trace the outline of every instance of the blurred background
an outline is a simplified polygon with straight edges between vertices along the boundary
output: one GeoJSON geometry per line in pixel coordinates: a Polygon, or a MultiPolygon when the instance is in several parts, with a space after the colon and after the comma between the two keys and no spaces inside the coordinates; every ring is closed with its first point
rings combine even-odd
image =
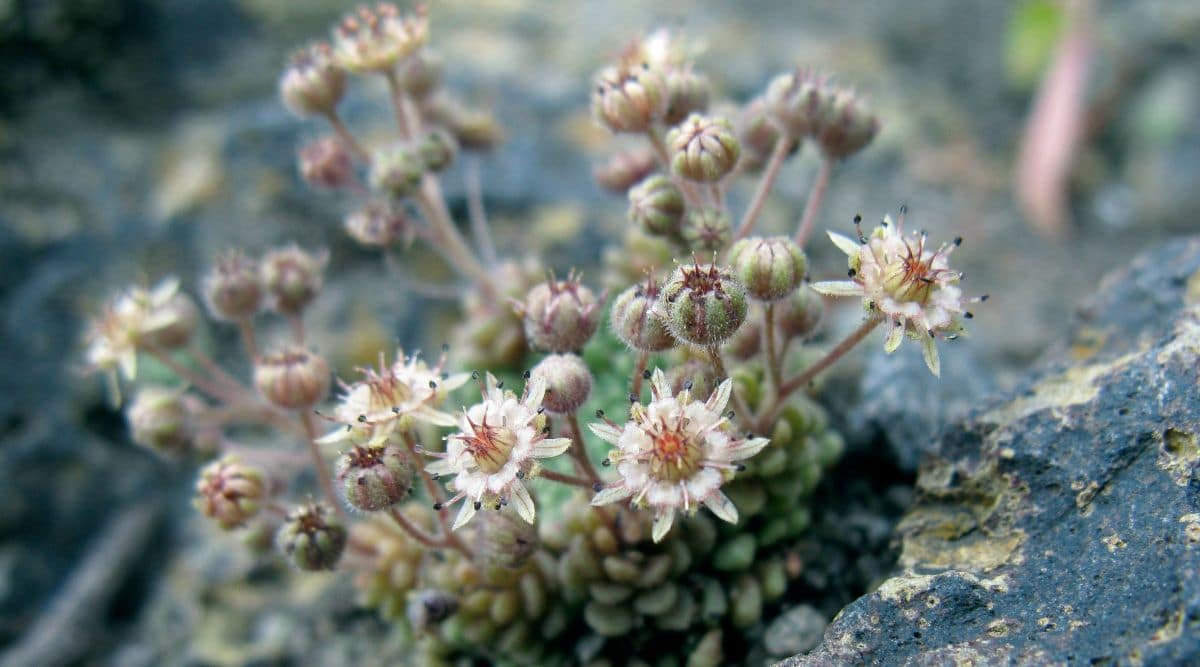
{"type": "MultiPolygon", "coordinates": [[[[250,632],[204,616],[204,607],[183,600],[204,586],[178,584],[176,561],[197,547],[186,497],[193,471],[163,463],[128,442],[122,417],[106,400],[100,380],[79,374],[82,326],[111,291],[124,284],[176,273],[189,291],[216,252],[234,246],[256,253],[287,240],[332,249],[330,285],[311,316],[314,338],[345,372],[362,356],[399,339],[406,347],[437,346],[442,329],[421,300],[385,283],[382,260],[347,240],[339,225],[345,202],[305,188],[295,172],[295,151],[324,129],[290,116],[275,96],[279,70],[293,48],[320,36],[350,4],[326,0],[0,0],[0,559],[0,646],[11,645],[63,606],[53,604],[69,575],[97,565],[89,555],[111,548],[78,618],[58,619],[73,630],[47,664],[241,664],[258,658],[271,665],[307,650],[287,612],[250,632]]],[[[873,145],[838,168],[818,226],[846,228],[856,212],[871,221],[908,204],[910,224],[940,238],[965,237],[957,259],[970,293],[991,293],[967,340],[942,352],[950,377],[971,378],[967,403],[1012,381],[1060,333],[1099,278],[1143,249],[1195,231],[1200,187],[1200,3],[1169,0],[1075,2],[982,0],[665,2],[618,0],[436,0],[430,3],[433,44],[445,58],[449,85],[467,100],[495,108],[508,140],[481,164],[484,192],[503,253],[549,252],[556,269],[595,268],[595,244],[619,240],[626,203],[595,186],[590,171],[607,155],[608,137],[589,119],[588,92],[592,73],[634,35],[657,26],[679,27],[708,45],[698,64],[715,82],[716,97],[744,101],[760,92],[773,74],[799,63],[827,70],[868,96],[884,127],[873,145]]],[[[787,166],[761,224],[769,231],[793,228],[816,169],[816,156],[807,153],[787,166]]],[[[354,88],[345,108],[349,122],[368,136],[386,128],[382,89],[354,88]]],[[[344,636],[343,659],[373,627],[347,598],[335,620],[360,619],[344,636]]],[[[840,252],[813,242],[814,277],[841,275],[840,252]]],[[[221,577],[232,554],[208,553],[188,575],[221,577]]],[[[461,207],[461,175],[445,178],[452,203],[461,207]]],[[[220,349],[229,332],[213,331],[213,346],[220,349]]],[[[412,258],[416,274],[437,269],[412,258]]],[[[744,203],[752,183],[735,192],[744,203]]]]}

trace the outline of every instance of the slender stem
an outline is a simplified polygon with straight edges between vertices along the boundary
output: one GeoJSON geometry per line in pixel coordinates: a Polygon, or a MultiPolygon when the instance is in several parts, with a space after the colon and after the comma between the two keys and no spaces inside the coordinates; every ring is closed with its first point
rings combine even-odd
{"type": "Polygon", "coordinates": [[[405,112],[404,99],[405,94],[395,70],[389,69],[385,73],[394,114],[401,137],[405,139],[411,139],[414,135],[414,129],[405,112]]]}
{"type": "Polygon", "coordinates": [[[459,538],[453,533],[446,504],[446,496],[443,489],[421,463],[422,458],[415,439],[411,431],[404,431],[403,436],[406,445],[421,475],[429,496],[437,505],[436,515],[446,544],[466,553],[465,547],[459,538]]]}
{"type": "Polygon", "coordinates": [[[382,255],[388,271],[398,280],[401,288],[427,298],[450,300],[458,300],[462,295],[462,289],[455,285],[439,284],[412,278],[405,273],[401,267],[399,262],[389,249],[383,249],[382,255]]]}
{"type": "Polygon", "coordinates": [[[689,208],[696,209],[703,208],[703,199],[695,189],[692,183],[677,177],[671,172],[670,155],[665,142],[660,132],[652,126],[645,131],[645,135],[648,139],[661,168],[668,174],[684,196],[685,201],[689,208]]]}
{"type": "Polygon", "coordinates": [[[210,357],[199,349],[193,346],[188,351],[189,355],[198,363],[218,382],[239,393],[249,394],[249,390],[245,385],[229,374],[222,368],[210,357]]]}
{"type": "Polygon", "coordinates": [[[249,361],[253,362],[258,355],[255,328],[252,320],[248,318],[239,322],[240,333],[243,349],[249,361]]]}
{"type": "Polygon", "coordinates": [[[577,468],[590,482],[590,487],[601,483],[601,479],[588,457],[582,432],[576,415],[573,411],[565,416],[573,437],[573,441],[570,452],[576,463],[577,468]]]}
{"type": "Polygon", "coordinates": [[[795,144],[795,140],[787,134],[781,134],[777,140],[775,146],[765,169],[762,175],[750,204],[745,213],[734,237],[734,241],[745,238],[753,229],[777,178],[783,164],[795,144]]]}
{"type": "Polygon", "coordinates": [[[637,396],[640,400],[642,385],[649,358],[649,352],[644,350],[639,352],[631,380],[631,395],[637,396]]]}
{"type": "Polygon", "coordinates": [[[865,321],[819,360],[799,374],[787,380],[780,386],[779,397],[780,402],[789,394],[799,388],[805,386],[819,374],[842,357],[859,343],[876,327],[884,320],[878,316],[873,316],[865,321]]]}
{"type": "Polygon", "coordinates": [[[775,317],[775,303],[771,302],[766,305],[764,312],[764,342],[765,364],[773,387],[777,389],[781,386],[781,361],[776,352],[775,317]]]}
{"type": "Polygon", "coordinates": [[[182,379],[210,397],[223,403],[236,403],[240,397],[235,393],[231,392],[229,388],[222,385],[190,368],[186,367],[165,351],[154,347],[146,347],[147,352],[182,379]]]}
{"type": "Polygon", "coordinates": [[[305,327],[301,315],[289,315],[288,319],[294,342],[298,344],[303,344],[306,337],[305,327]]]}
{"type": "Polygon", "coordinates": [[[492,237],[483,199],[480,170],[480,165],[478,159],[471,157],[464,161],[465,171],[464,176],[468,208],[472,232],[475,241],[485,262],[489,265],[494,266],[498,263],[498,257],[492,237]]]}
{"type": "Polygon", "coordinates": [[[304,425],[308,443],[309,454],[315,469],[319,486],[325,499],[336,511],[341,517],[346,518],[347,514],[345,509],[334,493],[331,476],[317,443],[318,435],[312,412],[305,410],[299,412],[304,425]]]}
{"type": "Polygon", "coordinates": [[[538,474],[539,477],[547,480],[592,490],[594,485],[583,478],[561,473],[551,470],[543,468],[538,474]]]}
{"type": "Polygon", "coordinates": [[[366,150],[357,140],[349,130],[336,111],[332,111],[325,116],[341,142],[346,149],[353,153],[355,157],[364,163],[369,164],[370,160],[369,154],[366,150]]]}
{"type": "Polygon", "coordinates": [[[407,517],[395,507],[391,507],[386,511],[392,520],[411,537],[422,544],[433,549],[438,549],[448,546],[441,541],[437,539],[415,524],[407,517]]]}
{"type": "Polygon", "coordinates": [[[813,184],[810,193],[802,218],[794,238],[796,244],[803,248],[816,218],[822,205],[832,173],[834,162],[832,158],[825,157],[822,161],[816,179],[813,184]]]}
{"type": "Polygon", "coordinates": [[[421,188],[415,196],[416,201],[430,226],[438,245],[450,260],[452,266],[471,280],[487,293],[494,294],[496,289],[491,276],[479,261],[457,230],[446,206],[438,180],[432,174],[425,174],[422,178],[421,188]]]}
{"type": "MultiPolygon", "coordinates": [[[[744,399],[738,392],[735,385],[731,393],[735,411],[744,424],[749,426],[754,424],[754,416],[744,399]]],[[[717,346],[711,346],[707,348],[712,363],[717,373],[720,378],[730,378],[722,357],[717,346]]]]}

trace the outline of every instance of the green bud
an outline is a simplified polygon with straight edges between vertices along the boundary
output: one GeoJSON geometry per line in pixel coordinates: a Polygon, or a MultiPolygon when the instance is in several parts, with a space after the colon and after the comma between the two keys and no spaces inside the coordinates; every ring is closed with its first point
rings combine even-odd
{"type": "Polygon", "coordinates": [[[330,369],[322,357],[302,347],[288,345],[279,350],[260,356],[254,365],[254,383],[260,394],[277,407],[288,409],[301,409],[310,408],[324,398],[330,386],[330,369]]]}
{"type": "Polygon", "coordinates": [[[610,315],[610,320],[613,332],[627,345],[633,349],[641,351],[661,351],[675,347],[677,342],[668,330],[666,323],[656,305],[659,299],[660,293],[658,286],[651,280],[644,284],[637,284],[621,293],[614,301],[610,315]]]}
{"type": "Polygon", "coordinates": [[[728,269],[715,266],[694,264],[679,266],[664,286],[659,303],[660,311],[665,312],[667,324],[672,334],[678,339],[698,345],[717,345],[731,336],[744,321],[748,308],[744,288],[728,269]]]}
{"type": "Polygon", "coordinates": [[[310,253],[293,244],[267,252],[260,261],[261,280],[270,298],[270,305],[273,310],[285,315],[296,315],[301,313],[321,291],[323,284],[323,272],[329,256],[325,251],[310,253]]]}
{"type": "Polygon", "coordinates": [[[592,100],[593,115],[613,132],[643,132],[665,115],[667,102],[666,83],[660,72],[649,67],[607,67],[596,78],[592,100]]]}
{"type": "Polygon", "coordinates": [[[132,440],[139,445],[163,454],[180,454],[191,448],[194,433],[188,408],[182,391],[160,387],[144,387],[139,389],[133,401],[126,409],[126,418],[132,440]]]}
{"type": "Polygon", "coordinates": [[[813,133],[826,102],[826,77],[809,70],[802,69],[779,75],[770,82],[764,96],[764,105],[767,112],[779,126],[785,129],[792,138],[799,139],[813,133]]]}
{"type": "Polygon", "coordinates": [[[800,283],[806,273],[806,258],[799,246],[789,238],[780,236],[768,238],[749,238],[738,241],[730,250],[728,260],[734,274],[742,283],[752,297],[762,301],[775,301],[790,295],[800,283]]]}
{"type": "Polygon", "coordinates": [[[202,471],[196,486],[196,497],[193,503],[203,515],[213,520],[223,529],[228,530],[242,526],[258,514],[266,497],[266,483],[259,471],[243,464],[235,456],[228,456],[207,465],[202,471]]]}
{"type": "Polygon", "coordinates": [[[831,159],[844,159],[859,151],[871,142],[879,130],[879,122],[864,101],[851,90],[842,87],[832,92],[830,104],[824,107],[818,121],[814,135],[823,152],[831,159]]]}
{"type": "Polygon", "coordinates": [[[453,135],[443,130],[436,129],[422,136],[417,145],[417,149],[426,169],[433,172],[442,171],[452,164],[457,155],[458,149],[458,144],[453,135]]]}
{"type": "Polygon", "coordinates": [[[337,564],[346,545],[347,535],[345,528],[334,518],[332,509],[322,503],[314,503],[297,508],[291,512],[277,534],[276,539],[277,546],[297,568],[307,571],[330,570],[337,564]]]}
{"type": "Polygon", "coordinates": [[[670,238],[678,237],[685,208],[683,196],[677,186],[667,177],[661,174],[653,174],[630,188],[628,194],[629,203],[628,216],[630,221],[638,225],[649,234],[670,238]]]}
{"type": "Polygon", "coordinates": [[[740,154],[740,145],[731,123],[727,120],[694,114],[667,134],[672,173],[689,180],[704,183],[713,183],[722,179],[736,167],[740,154]]]}
{"type": "Polygon", "coordinates": [[[372,156],[369,178],[373,188],[394,198],[403,198],[415,192],[426,169],[422,154],[406,144],[397,143],[384,146],[376,150],[372,156]]]}
{"type": "Polygon", "coordinates": [[[336,460],[334,476],[339,494],[347,505],[366,512],[380,511],[396,504],[407,497],[411,490],[414,470],[407,454],[400,446],[390,444],[370,446],[355,446],[336,460]]]}
{"type": "Polygon", "coordinates": [[[600,302],[591,290],[570,277],[566,281],[551,280],[534,286],[516,308],[523,320],[526,336],[531,346],[536,349],[560,353],[578,351],[589,340],[598,327],[600,302]]]}
{"type": "Polygon", "coordinates": [[[724,209],[710,208],[689,211],[684,217],[680,234],[689,249],[695,252],[716,252],[726,247],[732,236],[732,223],[729,215],[724,209]]]}
{"type": "Polygon", "coordinates": [[[776,324],[784,335],[789,338],[802,338],[810,336],[817,328],[823,315],[824,305],[821,296],[806,286],[803,286],[777,305],[775,316],[776,324]]]}
{"type": "Polygon", "coordinates": [[[683,121],[692,113],[704,112],[708,108],[710,93],[710,85],[707,78],[689,66],[671,68],[665,76],[667,95],[667,107],[663,121],[669,125],[675,125],[683,121]]]}

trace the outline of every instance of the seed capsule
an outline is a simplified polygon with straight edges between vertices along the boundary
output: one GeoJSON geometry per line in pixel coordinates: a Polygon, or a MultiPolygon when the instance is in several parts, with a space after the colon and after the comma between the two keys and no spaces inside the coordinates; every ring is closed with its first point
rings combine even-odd
{"type": "Polygon", "coordinates": [[[334,568],[341,556],[347,540],[346,530],[333,516],[332,510],[321,502],[295,508],[288,516],[276,536],[276,545],[297,568],[306,571],[329,570],[334,568]]]}
{"type": "Polygon", "coordinates": [[[661,174],[653,174],[629,190],[629,205],[628,216],[630,220],[641,227],[651,235],[675,238],[679,236],[681,223],[685,209],[685,205],[682,193],[669,178],[661,174]]]}
{"type": "Polygon", "coordinates": [[[255,362],[254,379],[256,388],[272,404],[285,409],[303,409],[312,407],[325,397],[330,387],[330,369],[322,357],[306,349],[295,346],[287,346],[276,352],[264,355],[255,362]]]}
{"type": "Polygon", "coordinates": [[[731,248],[728,257],[733,273],[742,283],[752,297],[762,301],[773,301],[784,298],[799,285],[806,272],[806,258],[801,248],[788,237],[778,237],[741,239],[731,248]]]}
{"type": "Polygon", "coordinates": [[[543,405],[549,412],[559,414],[573,413],[581,407],[589,396],[593,382],[592,374],[581,358],[573,354],[554,354],[546,357],[531,370],[531,377],[545,380],[546,388],[543,405]]]}
{"type": "Polygon", "coordinates": [[[414,470],[407,454],[398,444],[355,446],[336,460],[334,477],[339,493],[348,506],[367,512],[379,511],[392,506],[405,499],[411,490],[414,470]]]}
{"type": "Polygon", "coordinates": [[[662,314],[656,306],[660,296],[659,287],[652,281],[629,288],[616,297],[613,303],[610,319],[613,332],[632,349],[644,351],[660,351],[673,348],[678,344],[669,331],[662,314]]]}
{"type": "Polygon", "coordinates": [[[667,136],[672,172],[679,176],[697,182],[712,183],[720,180],[734,169],[740,156],[740,145],[729,120],[693,114],[685,121],[670,131],[667,136]]]}
{"type": "Polygon", "coordinates": [[[196,489],[194,504],[201,513],[214,521],[225,530],[241,527],[258,514],[266,494],[266,485],[260,472],[242,463],[235,456],[227,456],[208,465],[202,470],[196,489]]]}
{"type": "Polygon", "coordinates": [[[716,345],[730,337],[744,321],[748,307],[744,288],[727,268],[696,264],[689,266],[685,265],[678,267],[664,286],[658,305],[672,334],[678,339],[698,345],[716,345]]]}

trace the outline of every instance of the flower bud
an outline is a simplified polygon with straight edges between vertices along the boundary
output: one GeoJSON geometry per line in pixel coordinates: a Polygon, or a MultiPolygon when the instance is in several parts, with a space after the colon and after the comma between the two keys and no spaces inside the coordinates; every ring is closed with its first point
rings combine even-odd
{"type": "Polygon", "coordinates": [[[830,103],[825,106],[816,126],[814,137],[827,157],[834,159],[844,159],[859,151],[871,142],[879,129],[878,121],[864,101],[849,89],[839,88],[830,95],[830,103]]]}
{"type": "Polygon", "coordinates": [[[681,192],[669,178],[661,174],[653,174],[629,190],[628,197],[630,202],[628,216],[631,221],[640,226],[649,234],[671,238],[679,235],[681,222],[685,209],[685,203],[681,192]]]}
{"type": "Polygon", "coordinates": [[[333,510],[323,503],[313,503],[292,510],[276,536],[276,545],[298,569],[306,571],[331,570],[337,563],[344,549],[347,539],[346,529],[333,516],[333,510]]]}
{"type": "Polygon", "coordinates": [[[665,115],[667,100],[665,79],[657,70],[644,65],[629,67],[608,67],[597,76],[592,102],[593,112],[596,118],[614,132],[643,132],[665,115]]]}
{"type": "Polygon", "coordinates": [[[493,115],[487,111],[466,107],[447,97],[438,95],[432,98],[422,105],[422,111],[435,123],[442,126],[453,134],[462,150],[487,151],[498,145],[503,139],[503,131],[493,115]]]}
{"type": "Polygon", "coordinates": [[[549,412],[559,414],[568,414],[576,412],[588,398],[593,384],[592,374],[582,359],[575,354],[554,354],[546,357],[531,370],[532,377],[544,379],[546,387],[543,405],[549,412]]]}
{"type": "MultiPolygon", "coordinates": [[[[756,172],[762,169],[768,162],[781,133],[778,127],[767,113],[766,104],[761,97],[750,102],[741,112],[737,123],[739,140],[743,149],[741,163],[741,170],[749,172],[756,172]]],[[[794,145],[798,148],[802,144],[798,142],[794,145]]]]}
{"type": "Polygon", "coordinates": [[[326,43],[317,43],[295,53],[280,78],[279,87],[284,104],[294,113],[301,116],[310,115],[327,115],[332,114],[345,93],[345,73],[333,61],[331,47],[326,43]]]}
{"type": "Polygon", "coordinates": [[[426,43],[428,38],[428,23],[424,6],[419,6],[414,14],[404,16],[392,3],[378,3],[375,8],[361,7],[355,13],[347,14],[334,31],[333,53],[339,65],[352,72],[372,72],[385,73],[394,69],[398,63],[412,55],[426,43]]]}
{"type": "Polygon", "coordinates": [[[718,344],[730,337],[744,321],[748,307],[744,288],[728,269],[709,264],[701,266],[697,263],[690,266],[684,265],[677,268],[663,288],[657,307],[663,312],[670,331],[678,339],[697,345],[709,346],[718,344]]]}
{"type": "Polygon", "coordinates": [[[821,320],[824,308],[823,299],[815,292],[804,285],[785,300],[781,301],[776,307],[775,320],[782,333],[789,338],[798,337],[807,337],[815,331],[821,320]]]}
{"type": "Polygon", "coordinates": [[[599,322],[599,302],[591,290],[581,285],[572,275],[565,281],[550,280],[535,286],[528,292],[523,303],[517,306],[518,313],[523,319],[526,336],[533,348],[553,352],[569,352],[579,350],[595,332],[599,322]]]}
{"type": "Polygon", "coordinates": [[[175,350],[186,346],[190,341],[200,321],[200,313],[192,299],[182,292],[176,292],[164,303],[155,307],[147,327],[143,334],[142,342],[148,345],[166,350],[175,350]]]}
{"type": "Polygon", "coordinates": [[[787,296],[799,285],[806,272],[806,258],[799,246],[788,237],[779,236],[767,238],[749,238],[740,240],[730,249],[728,260],[734,275],[745,287],[750,296],[762,301],[774,301],[787,296]]]}
{"type": "Polygon", "coordinates": [[[706,77],[696,72],[690,67],[670,68],[665,77],[667,96],[667,106],[663,120],[667,125],[675,125],[683,121],[692,113],[704,112],[708,107],[710,91],[710,86],[706,77]]]}
{"type": "Polygon", "coordinates": [[[422,137],[417,145],[417,149],[425,168],[430,171],[435,172],[442,171],[453,163],[458,151],[458,144],[454,137],[447,131],[435,129],[422,137]]]}
{"type": "Polygon", "coordinates": [[[372,188],[395,198],[403,198],[415,192],[425,172],[425,163],[421,154],[408,145],[401,143],[394,143],[375,150],[372,156],[369,177],[372,188]]]}
{"type": "Polygon", "coordinates": [[[239,251],[234,250],[219,256],[214,263],[213,267],[203,281],[203,292],[209,312],[216,318],[228,321],[242,321],[252,317],[259,311],[262,302],[263,290],[258,265],[239,251]]]}
{"type": "Polygon", "coordinates": [[[334,137],[328,136],[316,140],[301,148],[298,161],[300,174],[303,180],[311,186],[335,189],[346,187],[354,182],[355,176],[353,160],[341,141],[334,137]]]}
{"type": "Polygon", "coordinates": [[[400,69],[398,77],[402,87],[410,96],[417,100],[426,98],[436,91],[442,80],[443,66],[441,57],[428,52],[422,52],[413,55],[400,69]]]}
{"type": "Polygon", "coordinates": [[[672,172],[679,176],[697,182],[712,183],[720,180],[734,169],[740,156],[740,145],[729,120],[692,114],[689,118],[669,132],[667,136],[672,172]]]}
{"type": "Polygon", "coordinates": [[[688,389],[694,397],[708,397],[720,382],[711,364],[692,359],[684,363],[670,368],[665,375],[672,388],[673,395],[688,389]]]}
{"type": "Polygon", "coordinates": [[[677,345],[656,305],[660,296],[659,287],[651,280],[644,284],[637,284],[624,291],[614,300],[610,318],[612,328],[614,333],[631,348],[640,351],[660,351],[673,348],[677,345]]]}
{"type": "Polygon", "coordinates": [[[400,446],[393,444],[357,445],[339,457],[335,464],[334,478],[340,495],[346,504],[356,509],[368,512],[380,511],[398,503],[407,497],[412,488],[414,470],[407,453],[400,446]]]}
{"type": "Polygon", "coordinates": [[[747,361],[758,355],[761,349],[762,337],[762,326],[751,316],[738,330],[738,331],[725,342],[723,349],[728,355],[739,361],[747,361]]]}
{"type": "Polygon", "coordinates": [[[228,530],[240,527],[257,515],[266,496],[266,485],[260,472],[243,464],[236,456],[226,456],[207,465],[202,471],[196,487],[197,495],[193,503],[204,516],[214,521],[223,529],[228,530]]]}
{"type": "Polygon", "coordinates": [[[656,158],[651,150],[647,149],[621,151],[612,156],[607,163],[595,169],[593,175],[598,184],[607,190],[614,193],[625,193],[633,186],[651,174],[657,166],[656,158]]]}
{"type": "Polygon", "coordinates": [[[827,101],[827,78],[809,69],[799,69],[775,77],[770,83],[764,96],[765,107],[768,114],[792,137],[797,139],[813,134],[819,118],[827,101]]]}
{"type": "Polygon", "coordinates": [[[302,312],[321,290],[323,283],[323,271],[329,255],[325,252],[309,253],[294,245],[268,251],[260,261],[261,280],[271,298],[271,309],[285,315],[296,315],[302,312]]]}
{"type": "Polygon", "coordinates": [[[298,346],[286,346],[282,350],[261,356],[255,363],[254,380],[256,388],[273,405],[287,409],[304,409],[312,407],[325,397],[330,385],[330,370],[326,362],[318,355],[298,346]]]}
{"type": "Polygon", "coordinates": [[[344,221],[344,226],[347,232],[353,239],[366,246],[388,247],[403,238],[407,240],[411,237],[412,223],[401,208],[386,200],[372,199],[360,208],[347,215],[344,221]]]}
{"type": "Polygon", "coordinates": [[[181,391],[160,387],[145,387],[139,389],[133,401],[126,409],[126,418],[132,440],[139,445],[163,454],[180,454],[190,448],[194,435],[188,409],[181,391]]]}
{"type": "Polygon", "coordinates": [[[476,562],[482,567],[495,566],[513,569],[519,568],[530,559],[539,546],[539,540],[536,526],[523,520],[512,510],[507,507],[497,511],[484,512],[476,517],[470,525],[472,530],[466,537],[476,562]]]}
{"type": "Polygon", "coordinates": [[[731,239],[732,233],[732,223],[729,215],[724,209],[710,208],[689,211],[684,218],[681,230],[681,236],[689,249],[696,252],[705,251],[718,251],[727,246],[731,239]]]}

